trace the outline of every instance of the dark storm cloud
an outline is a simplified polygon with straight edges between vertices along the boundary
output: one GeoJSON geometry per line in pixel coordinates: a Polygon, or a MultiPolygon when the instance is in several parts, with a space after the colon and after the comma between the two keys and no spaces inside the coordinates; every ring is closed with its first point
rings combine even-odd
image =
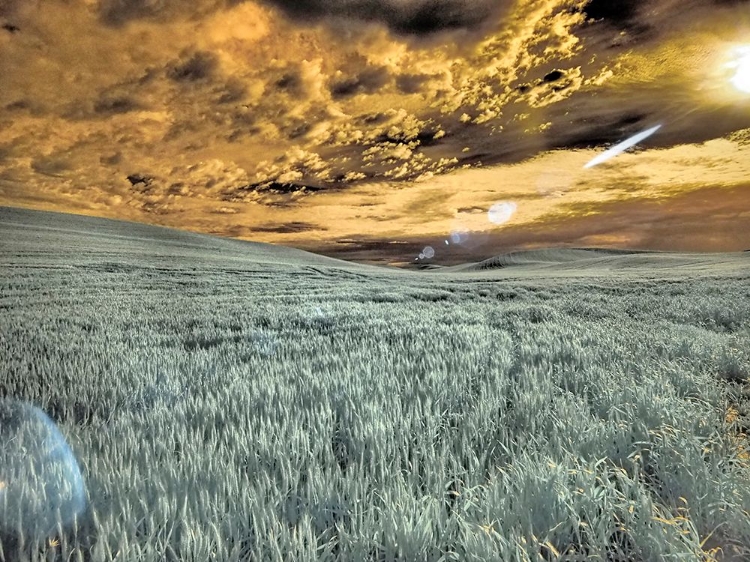
{"type": "Polygon", "coordinates": [[[263,0],[268,4],[281,8],[286,14],[295,19],[303,21],[317,20],[327,18],[340,18],[370,22],[383,23],[396,33],[407,35],[422,35],[447,30],[476,27],[505,11],[510,3],[506,0],[268,0],[263,0]]]}
{"type": "Polygon", "coordinates": [[[630,25],[636,20],[640,6],[644,3],[643,0],[592,0],[585,5],[583,12],[588,18],[595,20],[602,20],[618,27],[624,27],[630,25]]]}
{"type": "MultiPolygon", "coordinates": [[[[615,48],[629,45],[634,41],[639,41],[653,35],[654,29],[659,27],[658,22],[648,20],[644,13],[644,8],[648,6],[647,0],[590,0],[583,8],[582,12],[595,29],[604,28],[609,28],[625,33],[614,38],[608,38],[606,48],[615,48]]],[[[605,37],[598,37],[598,41],[603,41],[605,37]]]]}

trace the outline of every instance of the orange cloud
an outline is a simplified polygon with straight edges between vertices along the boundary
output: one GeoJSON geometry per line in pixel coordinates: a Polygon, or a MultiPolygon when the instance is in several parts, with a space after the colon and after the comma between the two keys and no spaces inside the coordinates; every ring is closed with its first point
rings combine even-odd
{"type": "Polygon", "coordinates": [[[662,1],[613,4],[604,0],[538,0],[519,2],[484,0],[467,11],[464,0],[354,0],[330,3],[316,2],[201,0],[193,2],[135,0],[16,2],[0,3],[0,200],[5,204],[90,212],[285,243],[360,237],[428,237],[451,229],[458,216],[467,228],[479,228],[482,213],[463,213],[457,209],[488,208],[505,192],[505,184],[519,208],[507,225],[542,225],[544,219],[574,204],[606,204],[628,194],[646,197],[677,195],[707,185],[736,185],[748,162],[742,130],[750,129],[750,97],[728,86],[727,53],[750,34],[750,19],[740,4],[662,1]],[[627,154],[585,178],[568,164],[579,160],[578,149],[601,150],[658,123],[660,132],[638,147],[639,158],[627,154]]]}

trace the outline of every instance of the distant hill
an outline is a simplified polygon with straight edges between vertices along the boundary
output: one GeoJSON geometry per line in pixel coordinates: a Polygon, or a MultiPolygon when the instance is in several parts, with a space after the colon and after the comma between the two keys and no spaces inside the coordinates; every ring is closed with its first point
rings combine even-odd
{"type": "Polygon", "coordinates": [[[607,257],[659,253],[646,251],[610,249],[584,248],[550,248],[548,249],[541,249],[518,251],[502,254],[474,264],[468,264],[454,267],[463,271],[479,271],[523,265],[538,265],[561,264],[607,257]]]}
{"type": "Polygon", "coordinates": [[[238,261],[252,263],[264,263],[329,266],[339,268],[361,268],[383,271],[381,267],[353,263],[285,246],[232,239],[134,222],[61,213],[0,206],[0,254],[10,250],[32,257],[52,250],[70,256],[71,261],[114,258],[121,260],[129,255],[137,257],[139,264],[144,257],[153,263],[165,265],[187,263],[193,260],[206,261],[238,261]]]}
{"type": "Polygon", "coordinates": [[[140,223],[70,214],[0,206],[0,266],[80,268],[84,271],[125,271],[144,268],[153,270],[192,268],[252,270],[273,279],[271,269],[296,270],[303,276],[315,276],[327,278],[334,282],[341,279],[358,279],[372,276],[413,275],[461,277],[466,274],[500,278],[529,276],[540,277],[630,274],[640,276],[659,271],[658,275],[685,274],[716,275],[743,274],[750,271],[748,251],[731,253],[688,253],[596,248],[551,248],[509,252],[478,262],[446,267],[429,263],[410,263],[400,267],[373,265],[337,259],[286,246],[226,238],[140,223]]]}
{"type": "Polygon", "coordinates": [[[744,252],[722,253],[662,252],[658,251],[593,248],[551,248],[512,252],[496,256],[483,261],[444,268],[443,272],[488,272],[505,270],[509,271],[566,272],[594,270],[609,271],[639,270],[646,271],[688,269],[706,274],[714,271],[719,274],[742,267],[747,258],[744,252]]]}

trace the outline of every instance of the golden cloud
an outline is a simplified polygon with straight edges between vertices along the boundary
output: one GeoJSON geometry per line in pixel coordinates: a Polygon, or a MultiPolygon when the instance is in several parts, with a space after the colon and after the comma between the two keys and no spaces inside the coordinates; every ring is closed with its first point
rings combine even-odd
{"type": "MultiPolygon", "coordinates": [[[[443,178],[464,177],[465,167],[489,166],[500,177],[549,151],[599,147],[620,141],[658,122],[664,126],[645,146],[662,149],[646,159],[660,174],[649,174],[633,161],[633,178],[656,177],[666,192],[686,187],[664,149],[718,141],[733,156],[726,182],[735,182],[744,131],[750,128],[749,97],[727,86],[727,53],[750,36],[750,18],[740,3],[661,0],[652,3],[599,0],[482,0],[467,10],[467,0],[340,0],[336,2],[201,0],[195,2],[134,0],[20,2],[0,0],[0,186],[5,204],[45,205],[107,212],[195,228],[207,228],[199,209],[209,209],[212,221],[243,217],[250,230],[262,209],[278,213],[279,224],[308,223],[293,217],[294,209],[317,209],[315,201],[341,197],[344,190],[387,189],[444,190],[422,204],[427,207],[467,189],[443,178]],[[254,207],[243,215],[240,204],[254,207]]],[[[391,216],[394,227],[408,231],[396,208],[381,201],[356,221],[373,220],[373,233],[391,216]]],[[[309,227],[254,231],[258,236],[315,236],[309,227]]],[[[533,191],[546,210],[552,193],[564,201],[573,188],[533,191]]],[[[337,230],[321,231],[319,238],[344,233],[359,235],[342,219],[337,230]]],[[[470,196],[459,208],[490,204],[487,198],[470,196]]],[[[537,220],[527,207],[520,206],[514,220],[537,220]]],[[[719,164],[699,151],[704,168],[715,170],[719,164]]],[[[593,181],[587,196],[597,200],[603,187],[593,181]]]]}

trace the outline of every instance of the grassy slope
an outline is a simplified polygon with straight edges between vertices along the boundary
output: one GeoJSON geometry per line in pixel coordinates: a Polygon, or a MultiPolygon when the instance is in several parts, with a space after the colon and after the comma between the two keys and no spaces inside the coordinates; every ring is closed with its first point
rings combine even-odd
{"type": "Polygon", "coordinates": [[[653,266],[568,268],[568,278],[518,266],[498,272],[406,272],[356,266],[292,251],[155,230],[131,236],[128,226],[97,236],[112,225],[73,219],[60,231],[53,215],[0,210],[0,395],[33,401],[53,417],[78,456],[88,484],[96,538],[92,558],[99,560],[475,560],[654,560],[669,556],[698,560],[711,545],[750,545],[750,472],[739,427],[744,423],[743,383],[750,371],[750,290],[741,257],[724,256],[717,264],[653,273],[653,266]]]}

